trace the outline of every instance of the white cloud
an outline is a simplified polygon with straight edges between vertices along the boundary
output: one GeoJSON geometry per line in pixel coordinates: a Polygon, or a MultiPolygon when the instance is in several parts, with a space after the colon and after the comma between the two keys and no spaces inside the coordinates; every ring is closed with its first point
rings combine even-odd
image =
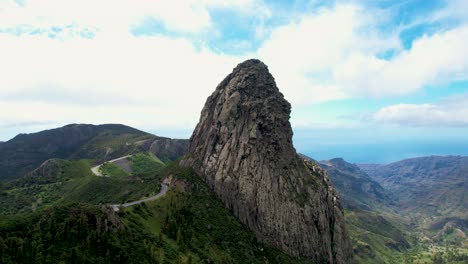
{"type": "MultiPolygon", "coordinates": [[[[320,9],[313,13],[292,19],[290,23],[271,29],[259,28],[259,35],[268,36],[260,31],[272,32],[256,53],[243,56],[230,56],[213,52],[200,43],[194,44],[189,38],[171,38],[166,36],[134,37],[128,30],[149,18],[159,19],[167,29],[193,35],[214,28],[209,11],[219,8],[232,8],[249,15],[273,16],[270,9],[260,0],[225,1],[217,0],[164,1],[56,0],[28,1],[23,7],[12,1],[0,1],[0,29],[21,29],[30,33],[36,29],[44,29],[46,34],[30,35],[0,34],[0,103],[5,111],[0,112],[0,122],[20,124],[54,122],[61,124],[72,122],[97,123],[119,122],[140,127],[193,127],[197,121],[202,106],[206,98],[235,65],[248,57],[258,57],[268,64],[282,92],[295,106],[363,95],[384,96],[410,93],[431,84],[466,78],[468,57],[464,44],[468,42],[468,26],[462,26],[416,40],[410,50],[403,50],[397,32],[381,34],[377,28],[389,18],[385,13],[349,4],[320,9]],[[397,53],[391,60],[378,59],[375,55],[392,49],[397,53]],[[58,38],[48,38],[47,33],[55,27],[63,29],[58,38]],[[96,33],[92,39],[82,38],[83,31],[96,33]]],[[[303,118],[307,124],[313,121],[303,118]]]]}
{"type": "Polygon", "coordinates": [[[270,64],[280,87],[288,87],[285,93],[295,104],[305,104],[349,97],[364,96],[378,97],[410,94],[429,85],[444,85],[452,81],[468,79],[468,50],[465,45],[468,41],[468,25],[462,24],[449,30],[438,32],[432,35],[424,35],[413,42],[411,49],[405,51],[399,38],[401,27],[385,34],[379,33],[379,26],[389,21],[386,12],[370,10],[354,5],[345,5],[339,4],[334,7],[318,10],[316,14],[303,16],[289,24],[273,30],[271,36],[259,50],[260,57],[270,64]],[[392,50],[395,55],[389,59],[381,58],[377,55],[392,50]]]}
{"type": "Polygon", "coordinates": [[[232,68],[246,58],[217,54],[184,38],[172,38],[163,36],[137,37],[130,34],[129,29],[144,17],[157,16],[170,29],[193,33],[211,26],[208,14],[209,8],[235,8],[243,12],[252,12],[244,8],[251,6],[260,6],[261,2],[253,0],[233,1],[202,0],[184,1],[70,1],[45,0],[41,1],[29,1],[22,7],[11,1],[0,1],[0,29],[17,28],[29,30],[46,29],[46,34],[0,34],[0,104],[3,110],[0,114],[0,124],[64,124],[72,122],[95,123],[124,123],[147,129],[192,128],[198,120],[200,111],[207,97],[232,68]],[[48,38],[47,31],[54,27],[67,27],[71,29],[56,38],[48,38]],[[78,32],[88,28],[96,33],[93,39],[82,38],[78,32]]]}
{"type": "Polygon", "coordinates": [[[194,126],[206,98],[224,77],[242,58],[218,55],[203,48],[197,51],[188,40],[160,37],[142,37],[136,38],[130,35],[116,39],[98,36],[94,40],[78,39],[64,41],[52,39],[42,36],[16,37],[0,33],[0,71],[3,75],[0,79],[0,103],[3,109],[9,109],[0,113],[0,120],[13,116],[19,122],[49,120],[64,122],[120,122],[137,125],[184,126],[194,126]]]}
{"type": "Polygon", "coordinates": [[[464,127],[468,126],[468,96],[457,96],[445,100],[435,104],[398,104],[385,107],[376,112],[371,115],[371,120],[379,123],[392,124],[403,126],[444,127],[464,127]]]}
{"type": "Polygon", "coordinates": [[[227,8],[236,9],[241,12],[250,12],[254,8],[261,10],[262,14],[269,12],[261,2],[256,0],[230,0],[226,1],[214,0],[175,0],[171,1],[161,0],[140,0],[136,1],[126,0],[115,1],[111,0],[101,0],[97,1],[89,0],[34,0],[26,1],[24,5],[20,5],[13,1],[2,0],[0,4],[0,25],[4,28],[13,28],[23,25],[33,25],[38,28],[63,27],[72,25],[87,28],[95,29],[102,34],[125,34],[132,27],[143,23],[146,19],[151,18],[159,20],[168,30],[189,33],[198,33],[211,27],[212,23],[209,12],[210,8],[227,8]]]}
{"type": "Polygon", "coordinates": [[[434,13],[429,19],[432,21],[436,21],[446,19],[458,19],[462,21],[468,21],[468,2],[465,0],[445,0],[445,7],[442,9],[434,13]]]}
{"type": "Polygon", "coordinates": [[[435,34],[431,36],[426,35],[414,41],[411,49],[402,51],[390,60],[378,59],[368,54],[367,56],[362,54],[351,56],[343,63],[336,66],[334,74],[335,80],[343,87],[353,94],[368,94],[376,96],[399,95],[404,95],[421,89],[428,85],[434,85],[447,83],[451,81],[464,79],[468,79],[468,51],[465,46],[468,41],[468,26],[463,26],[448,31],[435,34]]]}
{"type": "MultiPolygon", "coordinates": [[[[293,103],[304,104],[348,97],[352,95],[348,89],[335,77],[337,66],[344,65],[350,57],[357,56],[370,57],[377,53],[392,48],[399,48],[400,44],[397,38],[393,36],[387,37],[378,36],[376,28],[371,27],[380,18],[372,16],[362,8],[354,5],[338,5],[332,9],[327,8],[319,10],[314,14],[302,17],[297,20],[273,30],[271,36],[259,50],[259,55],[270,65],[280,87],[284,87],[287,97],[292,99],[293,103]]],[[[354,64],[349,67],[354,70],[354,64]]]]}

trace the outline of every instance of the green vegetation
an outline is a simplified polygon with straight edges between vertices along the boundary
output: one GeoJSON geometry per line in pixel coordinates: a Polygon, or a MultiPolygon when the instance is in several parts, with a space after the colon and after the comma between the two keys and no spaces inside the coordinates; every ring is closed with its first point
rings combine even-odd
{"type": "Polygon", "coordinates": [[[75,124],[31,134],[21,134],[9,141],[1,144],[0,151],[0,180],[11,181],[22,177],[42,164],[45,160],[53,158],[67,159],[98,159],[124,156],[130,154],[141,151],[139,142],[153,138],[156,136],[122,125],[79,125],[75,124]]]}
{"type": "Polygon", "coordinates": [[[148,154],[144,153],[137,153],[130,158],[131,162],[131,166],[132,174],[135,175],[145,177],[156,173],[162,169],[165,165],[163,162],[153,155],[148,154]]]}
{"type": "Polygon", "coordinates": [[[111,210],[83,204],[73,204],[65,206],[55,206],[47,210],[37,213],[17,215],[3,218],[0,222],[0,263],[152,263],[151,258],[147,251],[147,244],[156,242],[153,238],[145,236],[144,232],[135,232],[130,228],[124,228],[117,215],[111,210]]]}
{"type": "Polygon", "coordinates": [[[125,209],[117,214],[104,207],[75,203],[64,206],[55,205],[47,209],[40,210],[34,213],[20,214],[2,217],[0,221],[0,263],[7,263],[287,263],[309,263],[305,260],[296,259],[257,241],[254,234],[238,221],[224,206],[214,193],[210,191],[206,184],[190,170],[181,168],[171,163],[160,175],[172,175],[185,183],[186,188],[175,187],[169,191],[167,195],[157,200],[125,209]]]}
{"type": "MultiPolygon", "coordinates": [[[[49,160],[33,172],[14,182],[0,183],[0,263],[229,263],[307,263],[306,260],[293,258],[258,241],[253,233],[238,221],[199,177],[189,170],[181,168],[174,162],[164,163],[156,157],[146,153],[136,153],[127,162],[133,173],[128,173],[115,164],[107,163],[102,167],[103,173],[112,177],[96,177],[89,169],[98,161],[92,160],[49,160]],[[179,180],[179,187],[172,188],[166,195],[157,200],[124,209],[118,214],[102,205],[132,201],[158,193],[162,179],[168,175],[172,175],[179,180]]],[[[380,206],[369,210],[371,206],[353,206],[350,202],[345,214],[348,231],[354,247],[355,257],[358,263],[448,263],[459,264],[468,262],[468,249],[466,245],[466,222],[461,217],[425,216],[396,213],[388,207],[380,206]],[[422,225],[423,220],[431,224],[422,225]]]]}
{"type": "Polygon", "coordinates": [[[13,214],[21,212],[32,212],[44,208],[60,204],[66,204],[76,202],[84,202],[92,204],[109,203],[119,203],[137,200],[143,197],[153,195],[159,192],[162,174],[160,173],[147,174],[144,179],[132,176],[106,177],[98,177],[92,174],[90,168],[91,160],[70,161],[62,160],[53,160],[53,164],[45,169],[46,173],[41,171],[17,181],[1,187],[0,192],[0,215],[13,214]]]}
{"type": "Polygon", "coordinates": [[[85,178],[67,185],[63,186],[62,191],[68,194],[61,201],[77,201],[95,204],[106,203],[122,203],[137,200],[143,197],[153,195],[159,192],[160,188],[160,181],[156,174],[154,179],[144,181],[137,178],[131,178],[123,179],[108,177],[98,177],[94,176],[85,178]]]}
{"type": "Polygon", "coordinates": [[[425,243],[420,243],[416,245],[410,250],[404,254],[404,263],[424,264],[428,263],[449,264],[463,264],[468,262],[468,248],[454,248],[450,246],[437,246],[427,242],[425,243]]]}
{"type": "Polygon", "coordinates": [[[112,177],[122,178],[130,175],[124,170],[118,166],[110,162],[106,162],[99,167],[99,169],[103,176],[112,177]]]}
{"type": "Polygon", "coordinates": [[[187,192],[177,188],[170,190],[166,196],[141,206],[128,208],[123,213],[124,222],[129,225],[143,226],[155,237],[159,237],[163,243],[162,247],[154,247],[151,254],[155,257],[157,262],[208,263],[305,263],[305,260],[296,259],[257,241],[254,234],[242,224],[228,211],[217,197],[199,177],[195,176],[191,170],[173,165],[166,169],[166,174],[171,174],[188,183],[187,192]]]}
{"type": "MultiPolygon", "coordinates": [[[[394,224],[388,221],[378,213],[360,210],[347,210],[345,215],[348,231],[351,238],[354,249],[355,257],[358,263],[416,263],[414,264],[445,263],[456,264],[467,263],[468,257],[468,248],[461,243],[460,237],[455,235],[458,230],[448,232],[438,241],[427,237],[424,232],[417,228],[404,225],[405,221],[401,216],[395,216],[400,226],[398,227],[394,224]]],[[[392,216],[387,214],[386,217],[392,216]]]]}
{"type": "Polygon", "coordinates": [[[359,263],[402,263],[403,259],[403,255],[402,252],[406,251],[410,246],[403,233],[384,218],[378,214],[367,211],[358,210],[356,211],[351,211],[347,210],[345,215],[348,231],[354,247],[355,257],[359,263]]]}

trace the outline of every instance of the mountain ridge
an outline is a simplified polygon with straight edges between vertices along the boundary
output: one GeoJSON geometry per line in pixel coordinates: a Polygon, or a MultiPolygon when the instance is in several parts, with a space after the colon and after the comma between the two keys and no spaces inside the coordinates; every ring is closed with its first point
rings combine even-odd
{"type": "Polygon", "coordinates": [[[343,158],[335,158],[328,160],[318,162],[328,173],[332,182],[333,182],[341,194],[344,206],[349,208],[354,207],[358,207],[369,210],[374,207],[391,203],[391,199],[386,191],[378,182],[374,180],[357,166],[358,165],[346,162],[343,158]]]}
{"type": "Polygon", "coordinates": [[[383,165],[373,164],[359,164],[358,166],[385,188],[394,193],[399,197],[400,209],[407,211],[412,211],[417,210],[421,213],[426,214],[439,214],[450,215],[454,214],[460,216],[468,217],[468,198],[464,195],[466,187],[468,184],[468,157],[464,156],[429,156],[407,159],[383,165]]]}
{"type": "Polygon", "coordinates": [[[62,159],[95,159],[102,161],[127,154],[139,149],[157,154],[162,158],[170,160],[184,153],[188,145],[188,140],[174,140],[167,138],[156,136],[125,125],[117,124],[91,125],[89,124],[71,124],[61,127],[28,134],[19,134],[7,142],[0,144],[0,180],[13,180],[21,177],[33,170],[46,160],[55,158],[62,159]],[[156,144],[157,147],[151,148],[152,144],[156,144]]]}

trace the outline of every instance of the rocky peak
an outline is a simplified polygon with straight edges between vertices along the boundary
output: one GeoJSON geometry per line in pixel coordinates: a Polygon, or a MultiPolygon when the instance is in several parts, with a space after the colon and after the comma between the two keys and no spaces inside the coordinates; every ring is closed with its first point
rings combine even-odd
{"type": "Polygon", "coordinates": [[[289,121],[291,106],[279,91],[273,78],[265,64],[258,60],[248,60],[238,65],[218,86],[214,92],[207,100],[201,114],[200,120],[191,137],[188,153],[180,163],[184,166],[190,166],[205,180],[237,218],[254,231],[259,239],[292,255],[307,257],[320,263],[346,263],[350,261],[351,255],[350,245],[345,230],[343,215],[338,196],[327,175],[314,161],[306,161],[297,154],[292,144],[292,130],[289,121]]]}

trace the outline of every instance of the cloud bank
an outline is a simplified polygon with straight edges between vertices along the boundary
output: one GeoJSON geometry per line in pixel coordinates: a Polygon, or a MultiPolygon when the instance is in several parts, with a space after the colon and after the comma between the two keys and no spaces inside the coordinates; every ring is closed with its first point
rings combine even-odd
{"type": "MultiPolygon", "coordinates": [[[[42,124],[51,122],[58,125],[74,122],[97,123],[119,122],[142,128],[191,128],[195,125],[201,108],[206,98],[223,78],[238,63],[250,57],[260,58],[268,64],[281,90],[294,106],[301,107],[328,101],[357,98],[380,98],[407,95],[425,89],[427,85],[442,86],[454,81],[468,79],[468,26],[463,8],[467,1],[452,1],[444,8],[415,24],[433,23],[451,18],[457,22],[415,38],[408,49],[399,35],[405,27],[415,26],[398,24],[384,30],[385,25],[393,23],[395,14],[388,10],[348,2],[316,7],[310,12],[284,15],[284,10],[278,10],[259,0],[225,1],[213,0],[165,1],[110,1],[34,0],[28,1],[0,1],[0,103],[5,111],[0,111],[0,124],[42,124]],[[271,24],[252,24],[258,34],[254,37],[261,39],[255,49],[236,55],[229,55],[207,43],[209,34],[224,34],[229,38],[228,32],[221,32],[213,15],[221,10],[248,16],[259,14],[271,24]],[[155,26],[160,33],[137,36],[131,31],[144,26],[155,26]],[[282,19],[276,20],[280,12],[282,19]]],[[[436,122],[435,118],[448,120],[446,124],[465,124],[466,119],[453,117],[453,109],[444,104],[389,105],[373,115],[374,120],[381,122],[402,123],[417,119],[420,125],[436,122]]],[[[246,46],[252,39],[245,39],[246,46]]]]}

